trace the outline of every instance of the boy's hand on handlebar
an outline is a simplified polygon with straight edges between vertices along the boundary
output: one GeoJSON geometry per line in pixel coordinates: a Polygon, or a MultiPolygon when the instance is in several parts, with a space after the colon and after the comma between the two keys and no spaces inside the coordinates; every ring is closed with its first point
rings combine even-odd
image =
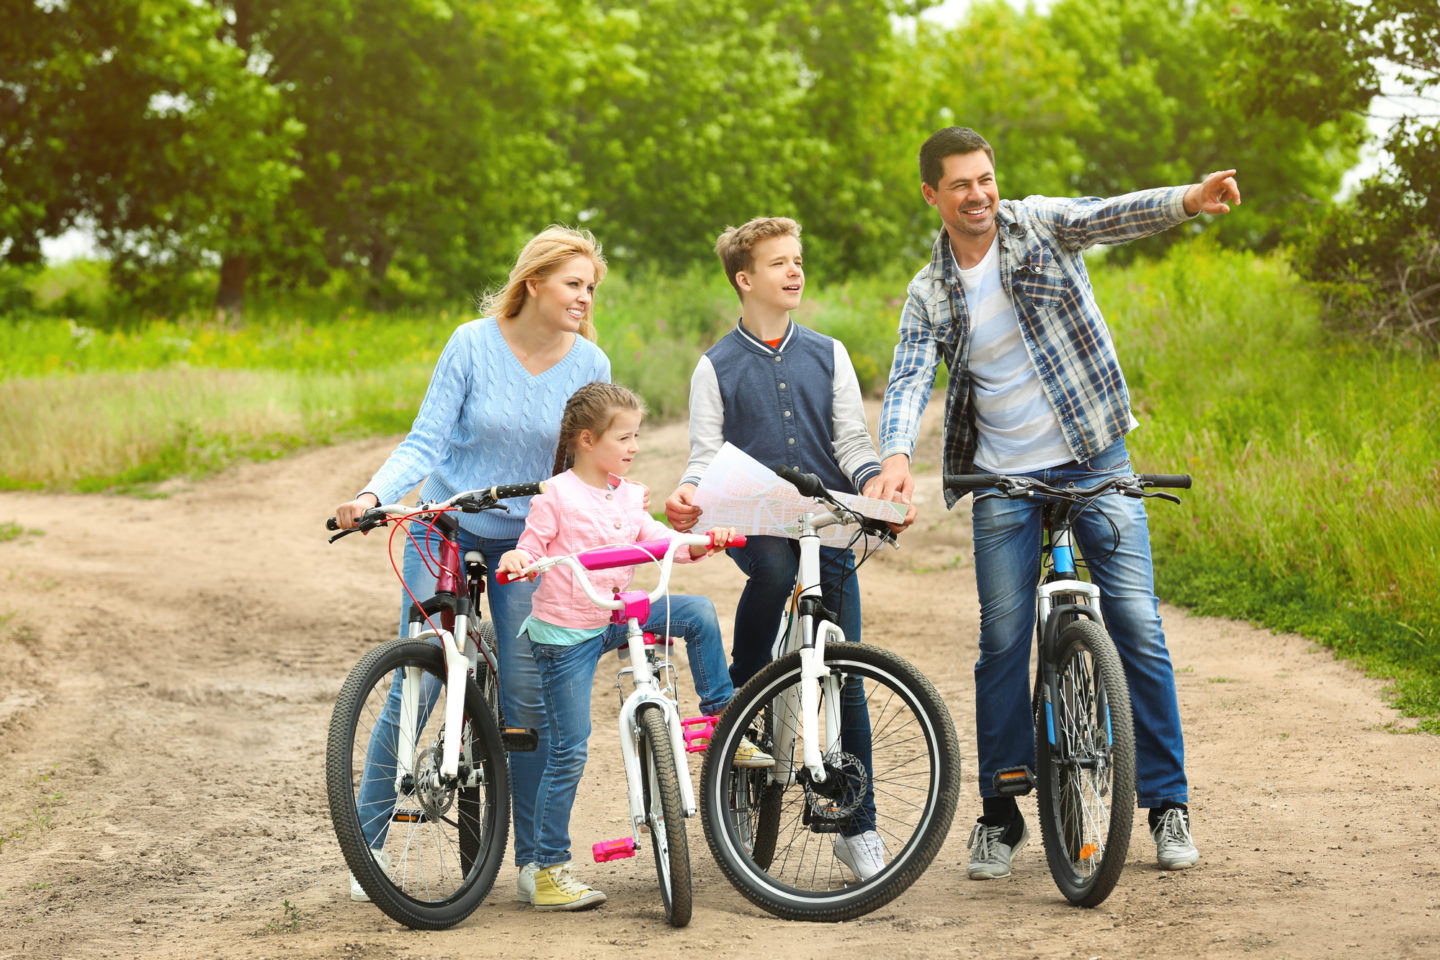
{"type": "Polygon", "coordinates": [[[737,535],[734,527],[717,527],[710,530],[711,544],[708,548],[700,546],[691,546],[689,549],[691,556],[695,559],[724,550],[730,542],[737,535]]]}
{"type": "Polygon", "coordinates": [[[665,511],[667,519],[673,528],[681,532],[691,532],[703,511],[692,503],[696,488],[695,484],[685,483],[679,486],[665,502],[665,511]]]}
{"type": "Polygon", "coordinates": [[[340,505],[335,510],[336,525],[342,530],[355,528],[361,516],[369,509],[379,506],[379,501],[374,493],[362,493],[358,498],[340,505]]]}
{"type": "MultiPolygon", "coordinates": [[[[514,549],[503,554],[497,567],[497,573],[504,573],[513,578],[519,578],[524,569],[534,562],[526,551],[519,549],[514,549]]],[[[535,574],[530,574],[528,579],[534,580],[535,574]]]]}

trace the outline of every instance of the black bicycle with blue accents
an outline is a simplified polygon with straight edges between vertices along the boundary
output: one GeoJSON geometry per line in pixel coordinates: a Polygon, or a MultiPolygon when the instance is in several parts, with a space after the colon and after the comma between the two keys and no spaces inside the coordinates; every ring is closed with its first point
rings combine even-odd
{"type": "Polygon", "coordinates": [[[1135,750],[1130,695],[1121,658],[1103,623],[1099,588],[1079,576],[1086,561],[1077,555],[1072,535],[1072,521],[1101,496],[1158,497],[1179,503],[1179,498],[1150,488],[1190,488],[1190,476],[1145,474],[1110,477],[1090,487],[1056,487],[1030,477],[978,474],[944,476],[945,488],[960,493],[974,492],[976,499],[1044,497],[1043,522],[1045,533],[1036,595],[1038,652],[1033,698],[1036,766],[1001,769],[994,776],[994,787],[1001,796],[1022,796],[1037,788],[1042,839],[1052,875],[1067,900],[1090,908],[1104,901],[1118,882],[1129,846],[1135,803],[1135,750]]]}

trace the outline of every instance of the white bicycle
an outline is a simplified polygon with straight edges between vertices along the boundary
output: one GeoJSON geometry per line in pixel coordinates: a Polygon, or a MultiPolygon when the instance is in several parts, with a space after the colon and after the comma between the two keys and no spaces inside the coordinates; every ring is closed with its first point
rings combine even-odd
{"type": "MultiPolygon", "coordinates": [[[[663,903],[668,923],[679,928],[689,923],[692,911],[692,889],[686,820],[698,811],[685,753],[703,751],[714,726],[713,718],[681,719],[676,694],[676,670],[670,658],[670,638],[645,633],[641,626],[649,617],[651,604],[666,596],[676,550],[697,546],[712,547],[711,534],[676,534],[669,539],[598,548],[571,555],[542,558],[515,576],[500,573],[496,580],[503,584],[562,566],[569,568],[589,599],[599,607],[611,610],[614,622],[628,623],[627,643],[619,649],[619,655],[630,660],[617,677],[617,688],[628,675],[633,688],[622,704],[617,725],[626,781],[632,835],[592,845],[594,860],[601,862],[634,856],[642,831],[649,830],[663,903]],[[658,584],[650,591],[624,591],[608,597],[597,592],[584,571],[659,562],[658,584]]],[[[729,546],[743,546],[744,537],[731,537],[729,546]]]]}
{"type": "Polygon", "coordinates": [[[893,540],[886,525],[857,515],[830,496],[816,476],[780,467],[775,471],[816,503],[800,520],[799,571],[789,619],[776,641],[775,659],[738,690],[716,726],[702,773],[702,817],[710,849],[729,879],[749,901],[785,919],[836,921],[859,917],[893,900],[916,880],[938,853],[951,824],[960,784],[959,744],[946,706],[930,682],[903,658],[878,646],[849,642],[821,600],[820,530],[858,522],[869,543],[893,540]],[[836,850],[850,838],[874,830],[884,845],[884,867],[868,877],[857,876],[836,850]],[[745,736],[776,759],[773,768],[744,769],[726,762],[745,736]]]}

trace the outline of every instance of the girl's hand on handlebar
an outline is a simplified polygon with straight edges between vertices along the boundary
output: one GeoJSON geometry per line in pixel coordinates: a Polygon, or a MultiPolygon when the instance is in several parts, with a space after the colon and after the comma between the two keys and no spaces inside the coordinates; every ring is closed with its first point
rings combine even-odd
{"type": "MultiPolygon", "coordinates": [[[[515,549],[503,554],[497,567],[497,573],[504,573],[514,579],[519,579],[524,568],[530,565],[533,561],[525,550],[515,549]]],[[[532,573],[526,579],[534,579],[536,575],[532,573]]]]}
{"type": "Polygon", "coordinates": [[[709,531],[711,538],[711,544],[708,548],[699,546],[693,546],[689,548],[691,556],[695,559],[724,550],[729,543],[737,535],[734,527],[717,527],[709,531]]]}
{"type": "Polygon", "coordinates": [[[362,493],[358,498],[340,505],[335,510],[336,525],[343,530],[355,528],[361,516],[369,509],[379,506],[379,501],[374,493],[362,493]]]}

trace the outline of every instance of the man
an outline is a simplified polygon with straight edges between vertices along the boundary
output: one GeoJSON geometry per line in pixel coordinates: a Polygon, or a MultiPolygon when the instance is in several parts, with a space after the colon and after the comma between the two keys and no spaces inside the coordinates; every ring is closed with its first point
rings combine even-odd
{"type": "MultiPolygon", "coordinates": [[[[943,472],[985,472],[1036,477],[1053,484],[1089,484],[1109,475],[1131,472],[1123,435],[1135,426],[1128,391],[1081,255],[1085,247],[1149,236],[1203,213],[1222,214],[1241,201],[1233,170],[1212,173],[1197,185],[1149,190],[1114,198],[1000,200],[991,145],[970,128],[950,127],[933,134],[920,150],[921,191],[943,222],[929,262],[909,284],[881,419],[881,495],[908,501],[914,482],[908,464],[940,359],[949,371],[945,413],[943,472]]],[[[975,503],[973,512],[976,576],[981,608],[980,655],[975,667],[977,740],[983,812],[971,836],[971,879],[1006,877],[1029,834],[1014,798],[995,795],[995,771],[1034,763],[1028,664],[1034,625],[1034,578],[1040,559],[1039,501],[992,498],[975,503]]],[[[1138,803],[1147,809],[1160,867],[1181,870],[1199,861],[1189,827],[1181,729],[1173,673],[1154,596],[1148,531],[1142,501],[1114,496],[1100,498],[1074,530],[1083,553],[1103,561],[1090,564],[1090,575],[1101,591],[1106,623],[1125,664],[1134,707],[1138,803]]]]}

